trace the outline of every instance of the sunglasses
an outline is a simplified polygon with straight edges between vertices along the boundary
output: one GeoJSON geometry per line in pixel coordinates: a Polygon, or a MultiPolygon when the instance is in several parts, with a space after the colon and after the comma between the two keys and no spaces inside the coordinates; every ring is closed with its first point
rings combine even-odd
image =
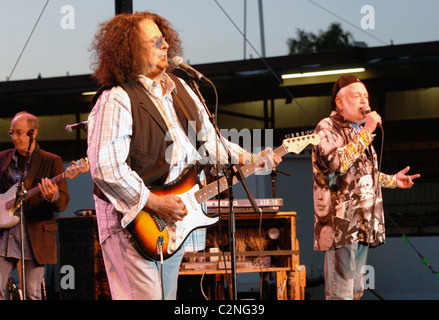
{"type": "Polygon", "coordinates": [[[161,36],[156,40],[152,40],[147,42],[150,44],[152,44],[152,46],[157,48],[160,49],[162,48],[163,44],[166,40],[166,37],[161,36]]]}

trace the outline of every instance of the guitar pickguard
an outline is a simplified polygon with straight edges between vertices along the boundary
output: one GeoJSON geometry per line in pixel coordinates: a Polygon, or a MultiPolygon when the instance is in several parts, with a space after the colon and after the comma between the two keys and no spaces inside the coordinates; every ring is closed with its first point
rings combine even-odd
{"type": "Polygon", "coordinates": [[[172,254],[182,246],[184,242],[192,231],[196,229],[211,226],[219,221],[218,217],[213,218],[206,215],[203,211],[201,205],[198,204],[194,197],[195,192],[199,190],[199,185],[194,185],[192,189],[185,193],[179,195],[186,207],[188,211],[187,216],[181,221],[177,221],[174,226],[169,226],[168,229],[169,238],[168,253],[172,254]]]}

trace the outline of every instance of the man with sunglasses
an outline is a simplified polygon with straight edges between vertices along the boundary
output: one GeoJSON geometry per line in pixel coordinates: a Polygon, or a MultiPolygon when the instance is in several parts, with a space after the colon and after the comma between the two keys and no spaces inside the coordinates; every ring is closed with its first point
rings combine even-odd
{"type": "MultiPolygon", "coordinates": [[[[31,300],[40,300],[45,267],[46,264],[55,264],[57,260],[56,237],[57,224],[53,213],[63,211],[68,207],[69,197],[66,180],[62,179],[57,183],[52,183],[50,179],[65,171],[61,157],[42,150],[36,141],[39,131],[39,122],[35,116],[26,112],[20,112],[12,119],[9,134],[11,138],[14,148],[0,152],[0,193],[3,194],[12,189],[12,201],[16,191],[16,186],[24,175],[24,191],[36,187],[42,192],[25,199],[23,205],[24,220],[18,223],[18,218],[13,221],[16,225],[8,224],[4,217],[0,218],[1,225],[0,232],[0,299],[4,299],[8,278],[17,265],[18,261],[22,259],[22,248],[24,249],[25,289],[25,298],[31,300]],[[22,236],[20,223],[24,224],[24,232],[22,236]]],[[[7,214],[4,207],[2,214],[7,214]]],[[[15,216],[6,220],[13,220],[15,216]]],[[[23,291],[23,284],[19,285],[23,291]]]]}
{"type": "MultiPolygon", "coordinates": [[[[185,218],[188,210],[179,195],[169,194],[159,196],[149,191],[148,186],[159,186],[174,181],[191,164],[202,159],[216,159],[216,135],[200,100],[184,81],[172,74],[167,60],[182,53],[181,44],[178,34],[166,19],[153,13],[144,12],[132,14],[121,14],[102,24],[95,38],[96,68],[93,75],[102,86],[93,100],[93,107],[88,120],[88,153],[91,174],[95,183],[94,194],[100,241],[111,292],[113,299],[176,299],[178,273],[184,250],[198,251],[204,249],[205,239],[205,229],[198,229],[191,233],[182,248],[163,261],[163,265],[140,254],[130,241],[130,235],[126,229],[142,209],[153,212],[167,223],[172,224],[185,218]],[[203,148],[193,144],[189,136],[191,130],[195,132],[197,142],[203,142],[203,148]],[[199,155],[200,150],[208,151],[199,155]]],[[[226,142],[234,160],[243,162],[244,150],[237,145],[226,142]]],[[[280,158],[276,155],[266,158],[273,165],[279,164],[280,158]]],[[[221,163],[227,163],[227,151],[221,150],[221,163]]],[[[252,155],[246,154],[248,160],[252,155]]]]}

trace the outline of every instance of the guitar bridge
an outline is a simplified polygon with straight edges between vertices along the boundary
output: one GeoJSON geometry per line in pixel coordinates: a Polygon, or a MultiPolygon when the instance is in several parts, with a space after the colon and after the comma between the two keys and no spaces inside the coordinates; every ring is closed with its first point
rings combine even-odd
{"type": "Polygon", "coordinates": [[[152,217],[159,231],[161,232],[165,230],[167,226],[167,224],[162,218],[155,214],[153,214],[152,217]]]}

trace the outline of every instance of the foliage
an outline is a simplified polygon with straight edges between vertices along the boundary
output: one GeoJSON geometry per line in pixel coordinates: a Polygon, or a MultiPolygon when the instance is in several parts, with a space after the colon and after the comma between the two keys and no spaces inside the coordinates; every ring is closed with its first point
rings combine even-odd
{"type": "Polygon", "coordinates": [[[296,30],[297,34],[297,38],[289,38],[287,41],[290,55],[299,54],[305,54],[329,51],[351,47],[353,46],[354,42],[353,35],[349,32],[344,32],[340,23],[332,23],[325,32],[320,30],[318,35],[311,32],[307,32],[304,30],[299,28],[296,30]]]}

